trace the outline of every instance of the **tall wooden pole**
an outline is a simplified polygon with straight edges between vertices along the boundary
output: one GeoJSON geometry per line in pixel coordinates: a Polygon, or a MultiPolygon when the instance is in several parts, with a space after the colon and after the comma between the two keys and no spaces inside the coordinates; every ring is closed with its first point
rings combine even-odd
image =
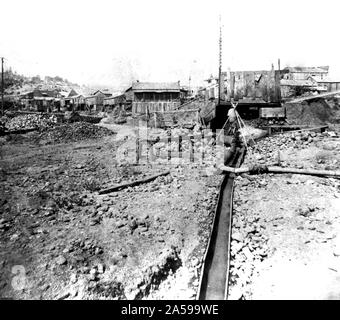
{"type": "Polygon", "coordinates": [[[221,19],[221,15],[219,15],[219,23],[220,27],[219,38],[219,65],[218,82],[218,105],[220,105],[221,95],[221,82],[222,64],[222,30],[221,19]]]}
{"type": "Polygon", "coordinates": [[[4,59],[5,58],[1,57],[1,94],[2,110],[2,115],[4,115],[4,71],[3,67],[4,59]]]}

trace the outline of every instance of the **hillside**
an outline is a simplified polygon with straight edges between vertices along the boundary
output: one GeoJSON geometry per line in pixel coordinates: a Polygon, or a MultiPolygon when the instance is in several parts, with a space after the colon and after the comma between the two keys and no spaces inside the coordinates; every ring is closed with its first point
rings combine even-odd
{"type": "Polygon", "coordinates": [[[59,76],[46,76],[42,80],[40,76],[29,77],[16,73],[10,69],[4,72],[5,94],[8,95],[18,95],[28,91],[35,90],[33,89],[51,90],[55,89],[59,91],[69,91],[73,89],[77,92],[85,95],[89,95],[94,89],[86,86],[81,86],[66,79],[64,79],[59,76]]]}

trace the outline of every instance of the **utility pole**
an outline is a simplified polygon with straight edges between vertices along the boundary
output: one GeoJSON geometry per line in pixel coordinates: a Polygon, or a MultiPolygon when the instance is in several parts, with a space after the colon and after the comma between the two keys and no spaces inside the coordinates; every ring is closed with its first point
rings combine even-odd
{"type": "Polygon", "coordinates": [[[2,70],[1,75],[1,94],[2,110],[2,115],[4,115],[4,71],[3,67],[4,59],[5,58],[1,57],[1,72],[2,70]]]}
{"type": "Polygon", "coordinates": [[[219,36],[219,64],[218,81],[218,105],[220,105],[221,95],[221,85],[222,67],[222,28],[221,19],[221,15],[219,15],[219,23],[220,27],[219,36]]]}

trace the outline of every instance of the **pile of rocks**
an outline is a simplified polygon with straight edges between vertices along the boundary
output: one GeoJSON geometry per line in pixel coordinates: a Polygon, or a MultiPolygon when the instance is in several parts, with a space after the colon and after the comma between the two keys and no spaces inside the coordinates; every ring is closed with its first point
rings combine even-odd
{"type": "Polygon", "coordinates": [[[30,129],[34,129],[36,128],[41,129],[45,129],[54,126],[57,122],[57,117],[54,115],[31,114],[30,114],[26,114],[28,115],[20,115],[10,119],[8,117],[5,126],[6,130],[11,131],[30,129]]]}
{"type": "Polygon", "coordinates": [[[286,124],[286,122],[285,120],[275,119],[264,119],[259,118],[255,119],[249,120],[244,120],[244,122],[250,126],[257,128],[258,128],[270,125],[282,125],[286,124]]]}
{"type": "Polygon", "coordinates": [[[286,150],[290,148],[297,149],[303,149],[308,147],[317,141],[319,141],[324,136],[330,133],[318,133],[310,131],[303,131],[301,132],[295,132],[283,134],[267,137],[259,141],[253,146],[248,149],[248,153],[246,161],[244,163],[245,165],[254,163],[263,164],[272,164],[278,161],[278,152],[281,150],[286,150]]]}
{"type": "MultiPolygon", "coordinates": [[[[103,254],[103,247],[99,246],[97,242],[90,238],[82,239],[73,239],[68,245],[63,248],[65,249],[59,248],[56,249],[59,254],[55,259],[55,265],[63,265],[68,264],[72,265],[83,264],[84,261],[89,259],[93,256],[97,256],[103,254]],[[63,254],[60,254],[61,249],[63,254]]],[[[55,248],[51,248],[51,251],[55,250],[55,248]]],[[[85,271],[90,271],[86,269],[85,271]]]]}
{"type": "Polygon", "coordinates": [[[93,124],[85,122],[78,122],[71,124],[65,124],[51,128],[42,132],[39,137],[41,140],[45,140],[54,143],[65,143],[71,141],[78,141],[88,139],[102,138],[102,137],[114,134],[112,131],[102,127],[97,126],[93,124]]]}
{"type": "Polygon", "coordinates": [[[6,231],[9,227],[9,221],[4,218],[1,218],[0,221],[0,232],[2,231],[6,231]]]}
{"type": "Polygon", "coordinates": [[[265,181],[258,182],[240,176],[236,178],[236,185],[239,192],[235,194],[234,201],[231,243],[230,283],[229,299],[239,299],[246,296],[247,286],[251,280],[256,264],[260,263],[267,257],[269,250],[267,244],[269,238],[262,233],[265,226],[260,220],[259,214],[246,207],[247,198],[244,196],[247,192],[248,186],[254,187],[256,183],[256,188],[266,187],[265,181]]]}

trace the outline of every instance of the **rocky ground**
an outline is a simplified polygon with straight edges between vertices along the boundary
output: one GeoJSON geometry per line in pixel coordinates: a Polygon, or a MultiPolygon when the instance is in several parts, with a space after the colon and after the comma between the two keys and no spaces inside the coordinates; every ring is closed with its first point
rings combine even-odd
{"type": "Polygon", "coordinates": [[[0,296],[4,298],[29,299],[194,299],[196,294],[202,257],[206,247],[218,192],[220,177],[208,176],[198,164],[187,165],[159,163],[132,165],[117,160],[118,149],[126,142],[126,137],[131,129],[117,126],[109,133],[102,129],[78,131],[80,124],[69,124],[66,129],[69,133],[58,139],[60,127],[41,133],[32,132],[27,134],[2,138],[0,167],[1,173],[0,232],[0,296]],[[99,195],[98,190],[117,184],[143,178],[170,169],[170,174],[159,178],[152,182],[105,195],[99,195]]]}
{"type": "MultiPolygon", "coordinates": [[[[304,175],[272,174],[244,175],[237,177],[235,187],[233,224],[231,250],[231,265],[229,299],[340,299],[340,293],[340,199],[340,185],[338,179],[304,175]]],[[[340,170],[340,144],[339,135],[333,131],[322,133],[313,132],[291,133],[265,138],[249,149],[244,164],[271,164],[279,162],[281,166],[308,169],[340,170]]]]}
{"type": "MultiPolygon", "coordinates": [[[[156,129],[147,132],[153,142],[147,163],[143,147],[140,162],[132,164],[135,131],[132,127],[105,123],[98,126],[87,123],[74,123],[54,126],[22,135],[1,137],[0,181],[1,187],[0,218],[0,296],[4,298],[27,299],[196,299],[201,266],[211,228],[221,177],[212,167],[223,160],[224,146],[213,148],[211,136],[197,128],[190,132],[182,127],[171,131],[173,139],[193,133],[198,136],[193,143],[184,140],[181,160],[176,139],[167,145],[168,132],[156,129]],[[151,182],[104,195],[98,195],[99,190],[166,171],[170,169],[170,173],[151,182]],[[170,149],[172,153],[172,160],[166,160],[170,149]],[[192,149],[194,162],[189,162],[192,149]]],[[[339,179],[297,175],[269,174],[254,176],[245,174],[236,178],[234,197],[234,208],[231,255],[230,299],[320,298],[339,298],[340,262],[339,179]]],[[[335,127],[332,131],[321,133],[310,132],[290,133],[264,138],[248,149],[244,164],[279,164],[286,168],[339,170],[340,161],[339,130],[335,127]]],[[[262,136],[259,130],[248,127],[243,134],[262,136]]],[[[146,133],[139,132],[140,138],[146,133]]]]}
{"type": "Polygon", "coordinates": [[[8,131],[12,131],[24,129],[32,129],[37,128],[42,129],[50,127],[56,125],[57,121],[57,117],[53,115],[31,114],[21,115],[13,117],[4,116],[0,118],[0,124],[3,124],[4,128],[8,131]]]}

